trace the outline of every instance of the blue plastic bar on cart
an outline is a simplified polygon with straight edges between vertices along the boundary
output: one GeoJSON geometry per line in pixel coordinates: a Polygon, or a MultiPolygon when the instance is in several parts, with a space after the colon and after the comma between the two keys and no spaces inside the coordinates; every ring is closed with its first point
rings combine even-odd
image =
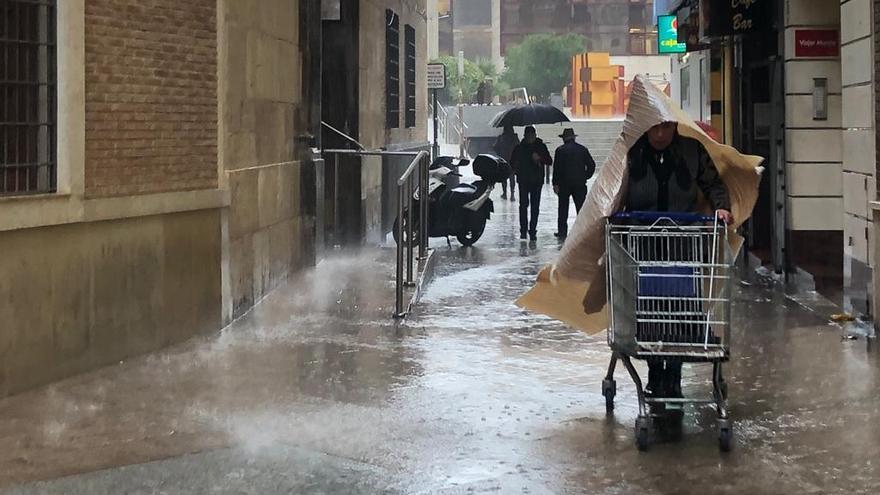
{"type": "Polygon", "coordinates": [[[668,219],[678,223],[711,222],[715,222],[715,217],[701,214],[677,212],[662,212],[640,211],[633,211],[629,212],[621,212],[613,215],[611,219],[620,220],[635,220],[641,222],[655,222],[662,219],[668,219]]]}

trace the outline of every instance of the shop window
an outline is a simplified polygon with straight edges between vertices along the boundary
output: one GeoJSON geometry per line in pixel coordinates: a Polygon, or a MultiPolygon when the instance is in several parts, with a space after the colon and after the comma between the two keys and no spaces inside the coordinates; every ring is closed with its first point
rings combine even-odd
{"type": "Polygon", "coordinates": [[[519,23],[522,26],[532,26],[534,23],[534,6],[531,0],[526,1],[521,1],[519,5],[518,11],[519,23]]]}
{"type": "Polygon", "coordinates": [[[416,123],[416,32],[414,27],[406,24],[405,29],[405,124],[406,128],[415,127],[416,123]]]}
{"type": "Polygon", "coordinates": [[[629,4],[629,25],[630,29],[635,29],[644,30],[646,27],[645,8],[645,4],[629,4]]]}
{"type": "Polygon", "coordinates": [[[54,192],[56,188],[56,18],[55,0],[7,0],[0,2],[0,195],[15,195],[54,192]]]}
{"type": "Polygon", "coordinates": [[[385,93],[386,101],[386,128],[398,128],[400,125],[400,42],[399,17],[393,10],[386,10],[386,89],[385,93]]]}

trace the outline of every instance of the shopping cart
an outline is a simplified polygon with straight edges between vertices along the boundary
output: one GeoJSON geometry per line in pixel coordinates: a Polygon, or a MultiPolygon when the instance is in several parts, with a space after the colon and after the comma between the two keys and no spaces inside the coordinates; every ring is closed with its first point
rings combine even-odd
{"type": "Polygon", "coordinates": [[[691,403],[712,403],[716,405],[719,446],[722,451],[729,451],[732,439],[732,430],[726,407],[728,389],[723,377],[722,366],[730,357],[730,299],[733,270],[732,254],[727,239],[727,228],[718,218],[692,214],[644,212],[620,213],[608,219],[606,229],[607,269],[607,288],[610,313],[608,340],[612,355],[603,389],[607,411],[613,410],[616,391],[614,372],[618,359],[625,366],[637,388],[639,412],[635,428],[636,442],[640,450],[647,450],[654,419],[669,416],[661,411],[691,403]],[[713,392],[711,399],[647,397],[638,373],[632,363],[632,359],[712,363],[713,392]]]}

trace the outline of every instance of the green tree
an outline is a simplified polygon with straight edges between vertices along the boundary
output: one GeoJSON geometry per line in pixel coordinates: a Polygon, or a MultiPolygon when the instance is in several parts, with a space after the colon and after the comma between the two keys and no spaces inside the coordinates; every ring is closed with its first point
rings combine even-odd
{"type": "Polygon", "coordinates": [[[464,61],[464,70],[461,78],[459,78],[458,71],[458,61],[456,57],[450,56],[445,56],[433,62],[445,64],[447,80],[445,91],[440,92],[438,96],[443,103],[457,103],[459,100],[459,91],[461,91],[464,103],[470,102],[474,99],[480,83],[484,80],[486,76],[478,64],[466,59],[464,61]]]}
{"type": "Polygon", "coordinates": [[[561,35],[539,34],[527,36],[519,45],[511,47],[507,52],[504,79],[512,88],[525,87],[532,94],[545,101],[552,93],[560,91],[571,82],[572,56],[585,52],[585,38],[580,35],[571,34],[561,35]]]}

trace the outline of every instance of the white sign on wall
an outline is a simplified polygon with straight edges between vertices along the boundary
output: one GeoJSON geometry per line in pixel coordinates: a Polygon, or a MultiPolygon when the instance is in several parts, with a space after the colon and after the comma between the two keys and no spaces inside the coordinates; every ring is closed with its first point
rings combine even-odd
{"type": "Polygon", "coordinates": [[[440,89],[444,89],[446,85],[446,76],[445,65],[437,63],[427,65],[427,87],[429,90],[440,89]]]}

